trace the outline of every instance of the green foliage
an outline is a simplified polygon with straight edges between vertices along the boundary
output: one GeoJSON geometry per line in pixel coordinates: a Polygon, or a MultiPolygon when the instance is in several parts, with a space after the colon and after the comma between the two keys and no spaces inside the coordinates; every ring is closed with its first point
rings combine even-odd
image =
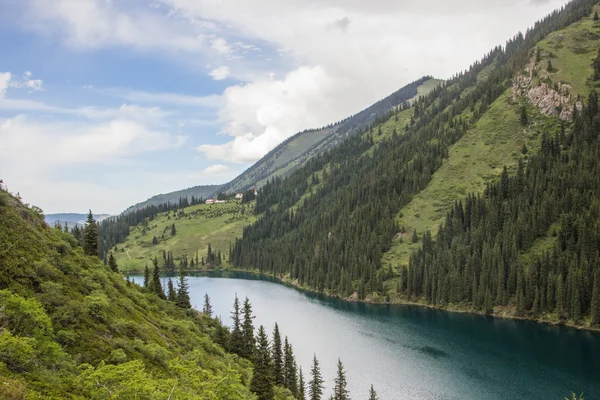
{"type": "Polygon", "coordinates": [[[275,385],[280,386],[284,385],[283,358],[282,343],[279,328],[277,322],[275,325],[273,334],[272,349],[273,371],[275,385]]]}
{"type": "Polygon", "coordinates": [[[89,210],[85,226],[83,230],[83,246],[85,254],[93,256],[98,255],[98,227],[91,210],[89,210]]]}
{"type": "Polygon", "coordinates": [[[423,241],[421,248],[412,256],[407,277],[406,295],[412,299],[421,299],[432,304],[470,304],[473,309],[492,313],[495,306],[506,307],[516,303],[515,315],[537,318],[542,314],[557,314],[559,319],[565,318],[573,324],[585,324],[589,316],[594,317],[594,291],[599,263],[600,198],[595,190],[600,184],[600,117],[596,93],[591,91],[587,106],[575,116],[572,130],[564,137],[557,132],[554,136],[543,134],[540,153],[529,157],[527,167],[520,163],[515,175],[510,177],[505,168],[499,181],[491,183],[483,196],[472,194],[463,201],[457,202],[440,228],[435,243],[427,236],[423,241]],[[543,253],[530,258],[528,269],[524,265],[519,255],[531,249],[538,238],[545,237],[549,229],[556,224],[558,232],[554,245],[543,253]]]}
{"type": "Polygon", "coordinates": [[[227,338],[227,330],[218,321],[197,313],[183,310],[136,285],[132,285],[96,258],[87,256],[72,235],[46,226],[38,213],[24,206],[19,200],[0,189],[0,248],[3,254],[0,269],[0,397],[9,399],[68,398],[103,399],[118,398],[176,399],[253,399],[248,386],[251,375],[251,364],[225,352],[214,340],[227,338]]]}
{"type": "Polygon", "coordinates": [[[254,366],[254,374],[251,383],[251,390],[258,395],[258,400],[271,400],[274,398],[273,389],[272,361],[268,338],[263,326],[261,325],[258,331],[256,352],[254,366]]]}
{"type": "Polygon", "coordinates": [[[219,251],[227,256],[229,245],[242,235],[244,226],[252,223],[256,218],[253,212],[253,202],[242,205],[237,200],[222,204],[202,204],[188,205],[183,208],[155,207],[135,219],[131,214],[118,217],[124,220],[130,219],[131,226],[123,222],[125,228],[115,226],[113,222],[101,222],[102,240],[107,243],[102,245],[107,256],[114,247],[107,247],[108,242],[117,244],[123,251],[113,252],[121,272],[142,272],[147,261],[157,256],[159,260],[159,266],[168,272],[176,272],[178,267],[182,266],[187,269],[208,269],[217,268],[216,259],[219,251]],[[209,242],[214,254],[213,261],[205,262],[206,266],[199,263],[201,257],[207,260],[209,242]],[[176,235],[172,235],[174,225],[176,235]],[[194,266],[190,266],[193,260],[194,266]]]}
{"type": "Polygon", "coordinates": [[[313,363],[311,369],[311,379],[308,384],[309,388],[309,400],[321,400],[323,395],[324,385],[324,381],[322,377],[319,362],[314,354],[313,363]]]}
{"type": "Polygon", "coordinates": [[[347,383],[345,373],[342,362],[338,358],[337,368],[337,372],[335,380],[334,390],[333,397],[334,400],[349,400],[349,392],[347,389],[347,383]]]}
{"type": "Polygon", "coordinates": [[[378,400],[377,394],[373,386],[374,385],[371,385],[369,395],[369,400],[378,400]]]}

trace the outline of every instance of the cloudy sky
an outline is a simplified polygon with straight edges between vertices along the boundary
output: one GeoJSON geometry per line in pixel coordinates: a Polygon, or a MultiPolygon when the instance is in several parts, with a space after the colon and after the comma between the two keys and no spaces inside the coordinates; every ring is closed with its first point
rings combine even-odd
{"type": "Polygon", "coordinates": [[[226,183],[282,141],[300,130],[326,125],[354,113],[425,74],[446,78],[465,68],[489,50],[565,2],[552,0],[409,0],[0,0],[0,175],[11,192],[19,192],[26,201],[40,206],[46,213],[95,211],[114,214],[155,194],[202,184],[226,183]]]}

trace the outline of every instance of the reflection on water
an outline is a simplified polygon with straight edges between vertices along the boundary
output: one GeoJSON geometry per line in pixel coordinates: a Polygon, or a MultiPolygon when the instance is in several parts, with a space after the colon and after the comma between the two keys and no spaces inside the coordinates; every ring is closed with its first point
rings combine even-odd
{"type": "MultiPolygon", "coordinates": [[[[229,324],[229,315],[235,294],[250,299],[254,309],[256,325],[263,324],[270,332],[276,320],[292,344],[300,366],[308,374],[313,353],[319,358],[329,390],[332,386],[337,358],[342,360],[347,371],[350,390],[353,399],[368,398],[369,385],[374,384],[382,399],[562,399],[572,391],[585,394],[586,399],[600,399],[600,335],[596,333],[535,323],[448,312],[413,306],[368,304],[346,302],[299,290],[288,285],[272,284],[273,278],[260,278],[250,274],[235,272],[190,276],[191,304],[200,309],[205,291],[210,295],[216,315],[229,324]]],[[[136,277],[138,283],[144,278],[136,277]]]]}

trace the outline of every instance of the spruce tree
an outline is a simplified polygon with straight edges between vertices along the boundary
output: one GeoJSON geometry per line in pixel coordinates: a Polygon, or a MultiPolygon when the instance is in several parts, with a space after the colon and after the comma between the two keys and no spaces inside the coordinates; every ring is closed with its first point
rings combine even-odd
{"type": "Polygon", "coordinates": [[[598,264],[595,269],[593,288],[592,294],[591,305],[591,326],[600,326],[600,267],[598,264]]]}
{"type": "Polygon", "coordinates": [[[118,266],[114,257],[113,253],[112,252],[109,254],[108,261],[108,265],[110,269],[114,272],[118,272],[118,266]]]}
{"type": "Polygon", "coordinates": [[[171,227],[171,236],[175,236],[176,234],[176,228],[174,222],[171,227]]]}
{"type": "Polygon", "coordinates": [[[160,278],[160,274],[157,257],[156,259],[156,256],[153,260],[153,274],[151,284],[151,288],[152,292],[162,299],[166,299],[166,297],[161,284],[160,278]]]}
{"type": "Polygon", "coordinates": [[[243,352],[243,341],[241,325],[239,300],[237,294],[236,294],[234,302],[233,310],[231,313],[231,317],[233,321],[233,324],[230,341],[230,347],[232,352],[241,356],[243,352]]]}
{"type": "Polygon", "coordinates": [[[547,69],[548,72],[552,72],[553,70],[553,66],[551,60],[548,60],[547,69]]]}
{"type": "Polygon", "coordinates": [[[275,385],[280,386],[284,386],[283,363],[283,358],[282,345],[280,333],[277,322],[275,326],[273,334],[272,350],[272,354],[274,374],[275,385]]]}
{"type": "Polygon", "coordinates": [[[528,125],[528,115],[527,110],[525,105],[523,105],[521,106],[520,117],[520,122],[522,126],[524,126],[528,125]]]}
{"type": "Polygon", "coordinates": [[[345,373],[342,362],[338,358],[337,371],[337,375],[335,379],[335,382],[333,398],[335,400],[349,400],[349,393],[347,389],[347,383],[345,373]]]}
{"type": "Polygon", "coordinates": [[[147,265],[145,265],[144,274],[144,281],[143,286],[144,284],[144,288],[149,289],[150,281],[150,274],[149,269],[147,265]]]}
{"type": "Polygon", "coordinates": [[[292,346],[289,344],[287,336],[285,337],[284,346],[284,366],[283,370],[284,374],[284,386],[290,390],[292,394],[296,397],[298,393],[297,380],[297,368],[292,346]]]}
{"type": "Polygon", "coordinates": [[[191,308],[191,303],[189,293],[189,288],[185,272],[182,268],[179,271],[179,282],[177,294],[177,299],[176,303],[179,307],[184,308],[191,308]]]}
{"type": "Polygon", "coordinates": [[[168,293],[167,297],[169,301],[176,302],[177,300],[177,294],[172,281],[171,278],[169,278],[168,283],[168,293]]]}
{"type": "Polygon", "coordinates": [[[377,394],[375,390],[374,391],[374,387],[371,383],[370,391],[369,400],[378,400],[377,394]]]}
{"type": "Polygon", "coordinates": [[[250,360],[252,360],[253,355],[255,346],[254,330],[253,321],[254,317],[252,314],[252,307],[250,301],[246,296],[243,307],[243,312],[244,316],[242,326],[242,352],[241,356],[250,360]]]}
{"type": "Polygon", "coordinates": [[[85,254],[92,256],[98,256],[98,227],[94,218],[91,210],[89,210],[85,226],[83,230],[83,247],[85,254]]]}
{"type": "Polygon", "coordinates": [[[267,335],[263,326],[261,325],[258,330],[257,343],[254,360],[254,371],[250,386],[251,391],[257,394],[259,400],[269,400],[274,399],[271,355],[268,339],[267,335]]]}
{"type": "Polygon", "coordinates": [[[205,293],[204,300],[203,313],[208,316],[211,317],[212,317],[212,306],[210,302],[210,299],[207,293],[205,293]]]}
{"type": "Polygon", "coordinates": [[[311,369],[311,379],[309,383],[309,400],[321,400],[323,395],[324,386],[323,384],[324,382],[321,373],[319,363],[315,355],[314,355],[312,368],[311,369]]]}
{"type": "Polygon", "coordinates": [[[303,373],[301,367],[299,367],[298,378],[298,394],[297,399],[300,400],[306,400],[305,389],[305,385],[303,373]]]}
{"type": "Polygon", "coordinates": [[[595,11],[593,19],[594,21],[598,21],[599,20],[599,16],[597,11],[595,11]]]}

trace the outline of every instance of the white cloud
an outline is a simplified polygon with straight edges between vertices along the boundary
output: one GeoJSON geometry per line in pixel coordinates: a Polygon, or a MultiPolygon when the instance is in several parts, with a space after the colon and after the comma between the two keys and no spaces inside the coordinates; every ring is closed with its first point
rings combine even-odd
{"type": "Polygon", "coordinates": [[[226,66],[222,66],[212,70],[209,74],[213,79],[218,80],[223,80],[227,78],[230,74],[230,69],[226,66]]]}
{"type": "Polygon", "coordinates": [[[29,79],[32,77],[32,73],[30,71],[26,71],[23,75],[22,80],[18,80],[14,79],[11,80],[9,86],[15,88],[26,88],[30,89],[30,93],[37,91],[43,91],[43,81],[40,79],[29,79]]]}
{"type": "Polygon", "coordinates": [[[222,175],[226,173],[230,173],[232,171],[231,168],[225,165],[221,164],[214,164],[216,165],[211,165],[203,170],[201,171],[202,175],[222,175]]]}
{"type": "Polygon", "coordinates": [[[0,156],[5,168],[15,170],[45,170],[54,166],[65,165],[101,163],[112,159],[125,158],[137,154],[178,147],[185,143],[186,137],[173,135],[168,132],[152,130],[138,122],[118,119],[98,124],[53,122],[33,120],[23,115],[5,120],[0,127],[0,140],[3,144],[0,150],[0,156]]]}
{"type": "Polygon", "coordinates": [[[9,86],[9,83],[11,79],[11,74],[10,72],[6,72],[4,73],[0,73],[0,101],[4,98],[7,90],[9,86]]]}
{"type": "Polygon", "coordinates": [[[246,84],[228,88],[224,93],[221,117],[225,125],[221,132],[234,136],[229,143],[221,145],[203,145],[198,148],[211,159],[223,159],[243,163],[255,161],[283,140],[301,130],[323,126],[357,112],[406,84],[427,74],[446,78],[466,68],[497,44],[502,44],[519,30],[525,30],[537,19],[563,4],[563,0],[554,0],[539,6],[516,0],[492,0],[483,2],[475,0],[417,2],[377,0],[368,3],[360,0],[329,0],[287,1],[267,0],[218,2],[218,6],[211,0],[162,0],[166,4],[188,15],[214,20],[244,34],[244,42],[259,42],[271,51],[261,52],[263,59],[273,64],[274,79],[269,79],[269,71],[262,63],[246,84]],[[288,73],[280,74],[280,67],[287,68],[288,73]]]}
{"type": "Polygon", "coordinates": [[[231,47],[228,45],[226,40],[222,38],[216,38],[218,39],[214,39],[211,43],[212,48],[222,55],[227,55],[231,53],[231,47]]]}
{"type": "Polygon", "coordinates": [[[122,98],[137,103],[154,103],[175,105],[182,106],[202,108],[219,108],[222,104],[222,100],[220,95],[193,96],[175,93],[151,92],[118,88],[112,88],[110,89],[92,89],[99,92],[122,98]]]}

